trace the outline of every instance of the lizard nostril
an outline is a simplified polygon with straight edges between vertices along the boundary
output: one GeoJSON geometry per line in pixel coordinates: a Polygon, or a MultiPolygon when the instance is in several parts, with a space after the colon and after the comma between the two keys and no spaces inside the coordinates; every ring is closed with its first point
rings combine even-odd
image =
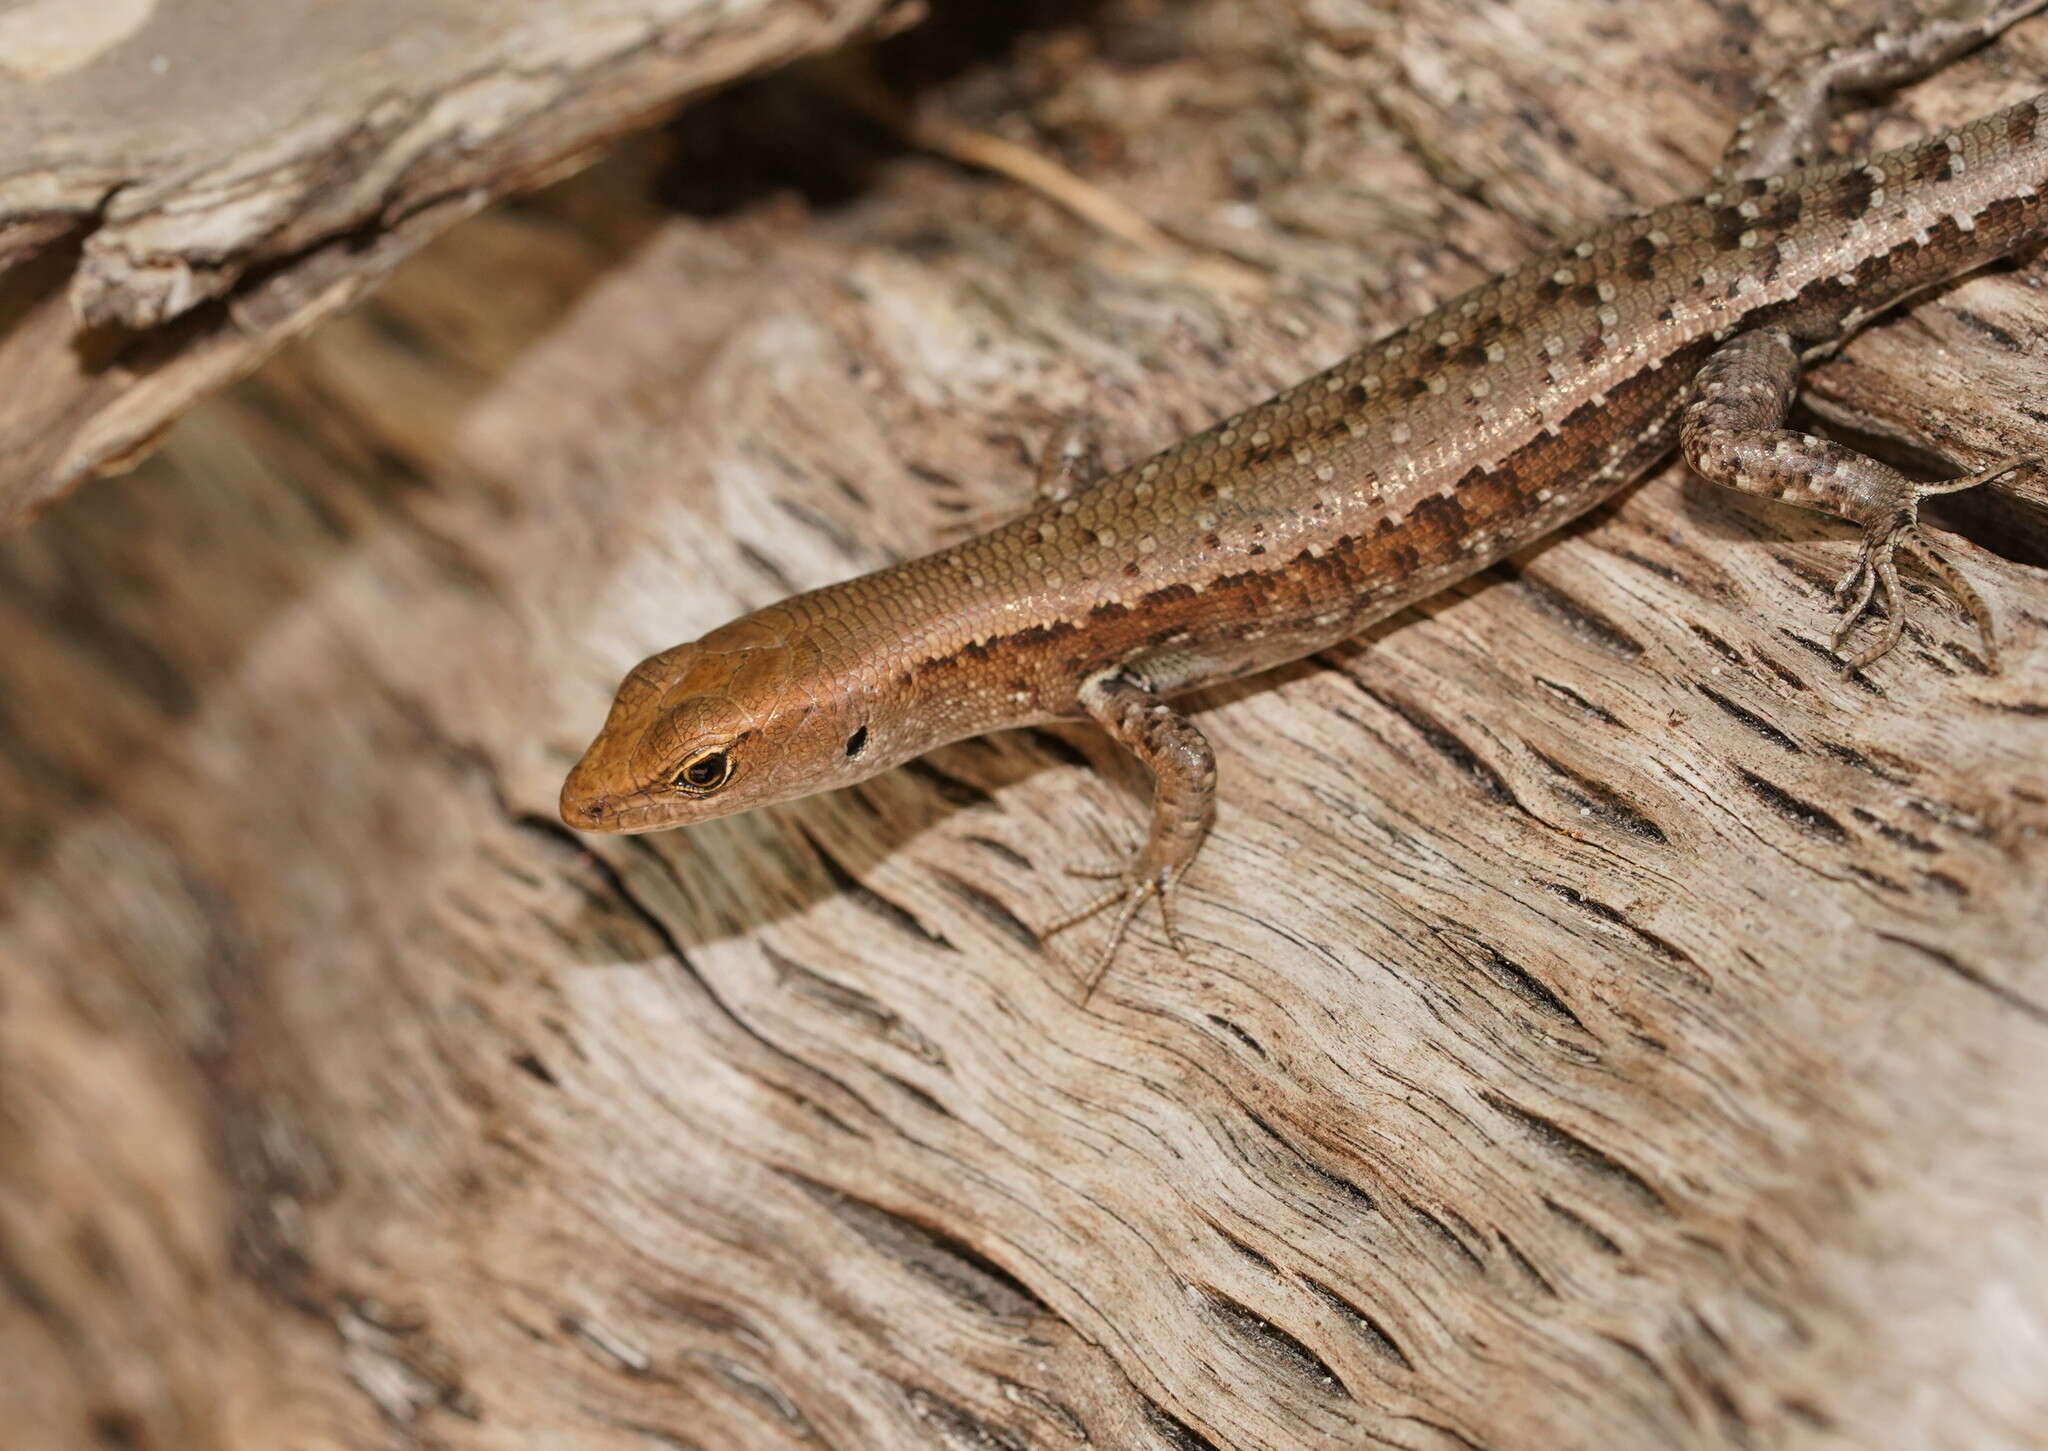
{"type": "Polygon", "coordinates": [[[587,830],[600,828],[611,809],[608,803],[602,799],[591,795],[584,795],[565,789],[561,797],[560,814],[564,823],[574,828],[587,830]]]}

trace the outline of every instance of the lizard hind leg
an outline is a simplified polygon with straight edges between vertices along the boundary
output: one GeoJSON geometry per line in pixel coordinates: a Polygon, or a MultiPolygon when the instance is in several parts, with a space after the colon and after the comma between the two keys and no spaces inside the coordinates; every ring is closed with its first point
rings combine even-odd
{"type": "MultiPolygon", "coordinates": [[[[1092,425],[1084,418],[1068,417],[1054,428],[1036,457],[1030,510],[1058,504],[1100,478],[1100,462],[1094,446],[1092,425]]],[[[1006,505],[1000,511],[981,508],[949,522],[941,533],[941,542],[954,543],[987,532],[1016,517],[1015,505],[1006,505]]]]}
{"type": "Polygon", "coordinates": [[[2031,458],[2011,460],[1981,472],[1949,481],[1916,484],[1886,464],[1835,443],[1781,427],[1798,384],[1799,362],[1796,347],[1786,332],[1766,328],[1739,335],[1725,343],[1701,368],[1682,418],[1679,446],[1694,471],[1724,487],[1820,511],[1861,526],[1866,531],[1857,559],[1833,592],[1844,617],[1834,639],[1838,653],[1859,621],[1878,604],[1887,612],[1887,624],[1874,645],[1846,662],[1858,669],[1887,654],[1902,638],[1905,620],[1896,556],[1902,551],[1941,579],[1981,634],[1987,670],[2000,668],[1991,616],[1980,595],[1924,535],[1917,519],[1921,499],[1979,486],[2037,462],[2031,458]]]}
{"type": "Polygon", "coordinates": [[[1071,417],[1062,422],[1047,441],[1038,459],[1035,480],[1036,501],[1041,504],[1058,503],[1095,480],[1099,473],[1099,463],[1095,453],[1091,426],[1085,418],[1071,417]]]}
{"type": "Polygon", "coordinates": [[[1147,900],[1157,898],[1167,936],[1177,952],[1186,957],[1187,947],[1172,919],[1171,895],[1202,845],[1213,819],[1215,771],[1213,752],[1197,728],[1126,671],[1112,669],[1089,679],[1078,692],[1081,705],[1115,740],[1141,759],[1154,776],[1155,794],[1151,826],[1146,843],[1125,866],[1105,870],[1068,868],[1070,875],[1112,882],[1109,889],[1040,930],[1045,939],[1113,908],[1111,931],[1087,978],[1083,1000],[1094,991],[1137,914],[1147,900]]]}
{"type": "Polygon", "coordinates": [[[1773,175],[1811,162],[1819,152],[1832,97],[1855,93],[1869,93],[1901,86],[1928,75],[2048,5],[2048,0],[1999,0],[1972,17],[1915,18],[1883,25],[1850,42],[1832,45],[1783,69],[1763,88],[1749,112],[1740,121],[1714,174],[1718,183],[1773,175]]]}

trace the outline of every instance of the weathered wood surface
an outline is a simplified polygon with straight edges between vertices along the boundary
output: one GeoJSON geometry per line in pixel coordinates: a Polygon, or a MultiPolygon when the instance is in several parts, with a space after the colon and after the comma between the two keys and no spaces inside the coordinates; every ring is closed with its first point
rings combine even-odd
{"type": "MultiPolygon", "coordinates": [[[[1266,304],[1206,294],[1017,188],[916,158],[861,158],[856,128],[778,86],[700,110],[673,140],[466,223],[401,267],[388,289],[192,417],[142,472],[80,493],[0,550],[0,1417],[17,1447],[1748,1447],[2048,1446],[2048,585],[2039,569],[1958,543],[2007,630],[2007,673],[1982,674],[1967,626],[1931,599],[1897,655],[1847,680],[1828,659],[1823,587],[1848,559],[1848,531],[1664,473],[1570,533],[1336,653],[1201,703],[1223,767],[1223,813],[1181,909],[1192,962],[1144,925],[1090,1005],[1076,994],[1078,941],[1042,951],[1031,934],[1079,889],[1057,870],[1130,841],[1141,784],[1086,730],[964,744],[858,790],[669,837],[582,842],[552,823],[553,792],[628,662],[748,606],[923,548],[1017,506],[1053,420],[1084,409],[1125,458],[1285,382],[1584,218],[1699,184],[1756,70],[1838,24],[1819,6],[1657,8],[1574,0],[1283,7],[1117,0],[936,86],[926,100],[1049,149],[1176,231],[1268,272],[1266,304]]],[[[2048,311],[2031,272],[1980,277],[1871,332],[1816,379],[1824,404],[1869,434],[1981,456],[2044,445],[2048,311]]],[[[2048,75],[2048,26],[2037,24],[1882,112],[1881,141],[2011,100],[2048,75]]]]}
{"type": "Polygon", "coordinates": [[[192,402],[244,373],[290,337],[358,299],[421,243],[491,199],[561,168],[679,97],[837,41],[879,18],[883,0],[29,0],[0,6],[0,380],[0,530],[12,526],[80,478],[128,463],[192,402]]]}

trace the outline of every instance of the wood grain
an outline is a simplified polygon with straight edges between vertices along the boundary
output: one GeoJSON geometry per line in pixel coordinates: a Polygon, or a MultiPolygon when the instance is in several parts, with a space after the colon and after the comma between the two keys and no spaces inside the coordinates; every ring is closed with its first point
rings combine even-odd
{"type": "Polygon", "coordinates": [[[19,0],[0,15],[0,380],[0,530],[17,524],[83,477],[132,465],[191,403],[247,372],[282,343],[366,294],[421,243],[492,199],[583,163],[595,148],[694,93],[842,40],[883,20],[884,0],[279,0],[19,0]]]}
{"type": "MultiPolygon", "coordinates": [[[[2035,564],[1956,544],[2005,626],[2007,673],[1975,673],[1969,626],[1932,600],[1896,656],[1846,679],[1827,655],[1824,587],[1848,560],[1849,531],[1663,473],[1570,532],[1332,654],[1201,701],[1222,770],[1222,815],[1180,907],[1190,962],[1144,925],[1090,1004],[1076,992],[1088,941],[1041,950],[1031,929],[1073,899],[1061,865],[1118,852],[1137,833],[1141,784],[1086,730],[974,741],[847,792],[659,838],[579,840],[553,822],[553,793],[627,663],[749,606],[931,546],[1023,504],[1036,447],[1075,410],[1126,458],[1291,380],[1582,219],[1700,185],[1752,77],[1843,22],[1820,5],[1634,7],[1583,0],[1266,7],[1114,0],[960,63],[935,30],[885,60],[953,118],[1042,146],[1192,244],[1224,250],[1270,278],[1263,305],[1186,284],[1179,259],[1132,252],[1012,185],[891,151],[794,79],[735,93],[588,173],[426,244],[381,291],[191,417],[152,464],[66,501],[0,554],[0,1365],[0,1415],[26,1446],[759,1448],[2038,1447],[2048,1444],[2048,845],[2048,587],[2035,564]]],[[[1956,463],[2043,447],[2039,272],[1975,278],[1870,331],[1814,380],[1830,418],[1956,463]]],[[[2039,23],[1843,131],[1892,140],[2038,89],[2048,33],[2039,23]]]]}

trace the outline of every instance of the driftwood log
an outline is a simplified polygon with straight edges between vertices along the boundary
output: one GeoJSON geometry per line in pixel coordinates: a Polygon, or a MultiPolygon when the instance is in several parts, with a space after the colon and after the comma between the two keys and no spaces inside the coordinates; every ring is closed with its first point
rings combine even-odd
{"type": "MultiPolygon", "coordinates": [[[[382,290],[193,415],[139,472],[81,490],[0,548],[0,1415],[20,1448],[1195,1448],[2044,1447],[2048,1429],[2048,584],[2012,510],[1955,546],[2005,627],[2006,671],[1986,674],[1967,626],[1929,594],[1896,655],[1846,678],[1826,647],[1825,587],[1848,559],[1849,531],[1663,472],[1568,532],[1342,650],[1199,702],[1222,762],[1222,817],[1181,906],[1188,961],[1144,923],[1091,1003],[1076,988],[1089,942],[1035,937],[1080,886],[1060,874],[1133,838],[1143,782],[1081,728],[965,743],[855,790],[664,837],[585,841],[555,823],[553,794],[628,663],[752,605],[932,546],[1020,506],[1040,442],[1077,411],[1126,459],[1284,384],[1585,219],[1698,187],[1755,78],[1847,21],[1821,4],[1118,1],[1034,8],[1007,38],[929,24],[892,41],[880,73],[932,112],[1030,145],[1159,222],[1186,252],[1133,249],[1015,183],[902,151],[801,77],[746,86],[538,196],[469,219],[405,261],[382,290]],[[1218,255],[1263,278],[1265,296],[1209,285],[1218,255]]],[[[1973,278],[1874,328],[1814,378],[1815,408],[1865,441],[1945,470],[2048,445],[2048,304],[2028,267],[1973,278]]],[[[1842,129],[1888,143],[2030,93],[2048,73],[2048,24],[2038,23],[1842,129]]]]}
{"type": "Polygon", "coordinates": [[[131,465],[191,403],[248,370],[288,338],[359,298],[422,243],[493,198],[575,164],[597,144],[692,93],[886,21],[882,0],[135,0],[17,0],[0,7],[0,378],[0,529],[18,521],[85,476],[131,465]]]}

